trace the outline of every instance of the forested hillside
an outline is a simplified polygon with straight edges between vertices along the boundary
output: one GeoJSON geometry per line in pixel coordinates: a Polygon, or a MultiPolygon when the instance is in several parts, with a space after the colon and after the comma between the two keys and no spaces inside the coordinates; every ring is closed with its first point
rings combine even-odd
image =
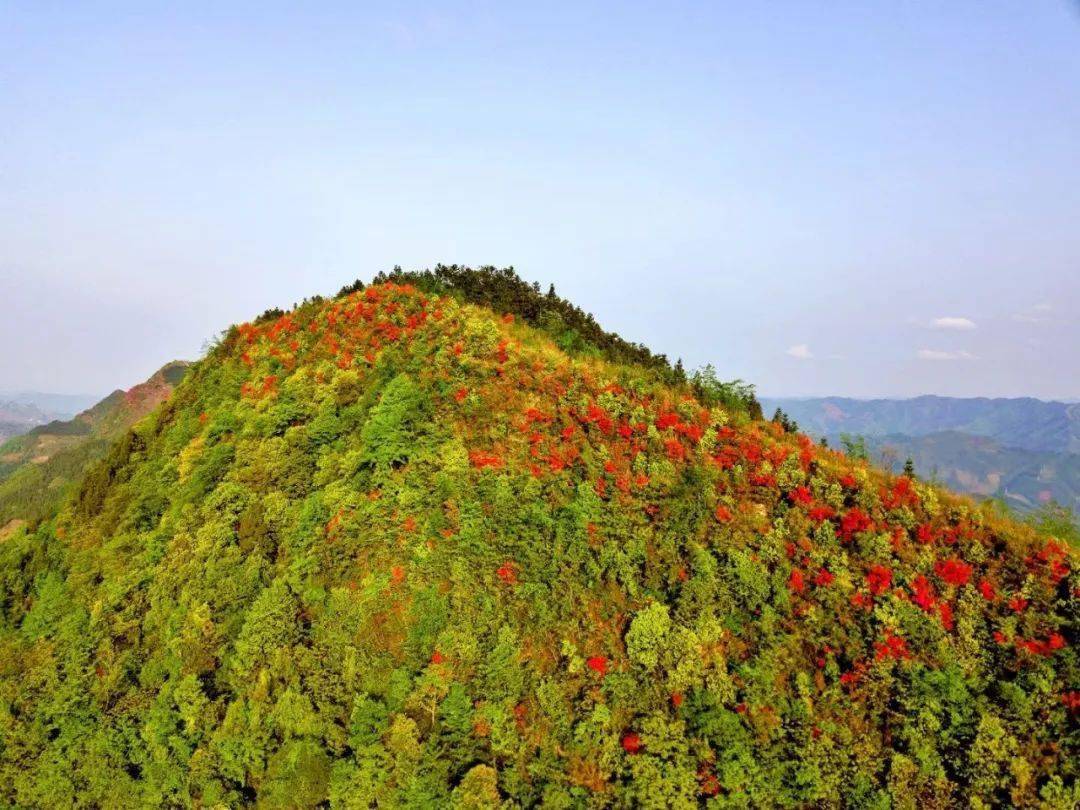
{"type": "Polygon", "coordinates": [[[1074,807],[1080,799],[1080,676],[1076,640],[1080,582],[1064,544],[923,482],[886,474],[764,420],[748,388],[682,370],[606,332],[513,278],[458,269],[428,278],[400,275],[231,328],[159,409],[114,443],[57,517],[0,543],[0,803],[14,806],[517,807],[1074,807]],[[501,302],[487,284],[522,294],[501,302]]]}
{"type": "Polygon", "coordinates": [[[70,420],[53,420],[0,444],[0,539],[12,521],[35,523],[53,515],[79,482],[89,465],[103,457],[115,440],[164,401],[183,377],[188,367],[186,362],[174,361],[167,364],[145,381],[127,390],[118,390],[70,420]]]}

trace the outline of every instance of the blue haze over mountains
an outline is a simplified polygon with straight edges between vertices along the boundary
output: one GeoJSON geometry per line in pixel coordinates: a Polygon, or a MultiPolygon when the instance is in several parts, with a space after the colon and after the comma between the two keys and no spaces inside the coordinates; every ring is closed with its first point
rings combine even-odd
{"type": "Polygon", "coordinates": [[[53,420],[70,418],[96,402],[98,398],[86,395],[58,394],[30,392],[6,393],[0,391],[0,443],[8,438],[25,433],[37,426],[45,424],[53,420]]]}
{"type": "Polygon", "coordinates": [[[980,497],[997,497],[1021,513],[1052,501],[1080,512],[1080,404],[1023,398],[1001,399],[924,396],[911,399],[860,400],[841,397],[807,398],[760,398],[767,416],[779,408],[798,423],[801,430],[836,444],[842,434],[864,437],[874,460],[898,470],[911,457],[918,475],[937,480],[954,489],[980,497]]]}

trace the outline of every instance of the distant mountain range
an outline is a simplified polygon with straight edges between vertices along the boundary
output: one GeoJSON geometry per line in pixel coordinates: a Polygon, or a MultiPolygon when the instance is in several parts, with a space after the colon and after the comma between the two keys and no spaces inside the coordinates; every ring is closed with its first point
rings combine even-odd
{"type": "Polygon", "coordinates": [[[29,391],[21,391],[13,392],[4,390],[0,392],[0,402],[33,406],[43,411],[65,418],[70,418],[95,404],[99,399],[101,395],[60,393],[29,391]]]}
{"type": "MultiPolygon", "coordinates": [[[[69,419],[53,418],[39,405],[13,402],[9,410],[0,410],[4,414],[22,414],[24,418],[17,426],[16,434],[0,444],[0,534],[10,521],[35,521],[50,515],[90,463],[102,457],[113,440],[165,400],[187,371],[188,363],[176,360],[160,369],[146,381],[127,390],[118,390],[69,419]]],[[[82,401],[83,397],[69,397],[62,395],[43,395],[42,403],[65,406],[82,401]]]]}
{"type": "Polygon", "coordinates": [[[0,392],[0,442],[17,435],[25,433],[37,426],[45,424],[50,421],[68,419],[91,405],[97,400],[92,396],[29,392],[20,392],[14,393],[0,392]]]}
{"type": "Polygon", "coordinates": [[[0,400],[0,441],[26,432],[36,426],[45,423],[58,415],[49,413],[34,405],[10,401],[0,400]]]}
{"type": "Polygon", "coordinates": [[[911,399],[886,399],[862,400],[838,397],[816,398],[760,398],[767,416],[778,406],[797,421],[803,430],[818,435],[837,435],[842,432],[867,436],[901,435],[920,436],[946,431],[955,431],[993,439],[1006,446],[1045,452],[1080,452],[1080,405],[1027,398],[1003,399],[924,396],[911,399]]]}
{"type": "Polygon", "coordinates": [[[999,497],[1014,508],[1025,512],[1051,500],[1080,512],[1080,404],[1026,398],[1002,399],[925,396],[907,400],[861,400],[838,397],[816,398],[761,398],[767,416],[780,408],[806,432],[836,442],[842,434],[864,437],[875,460],[898,471],[910,456],[918,474],[938,480],[953,489],[981,497],[999,497]]]}

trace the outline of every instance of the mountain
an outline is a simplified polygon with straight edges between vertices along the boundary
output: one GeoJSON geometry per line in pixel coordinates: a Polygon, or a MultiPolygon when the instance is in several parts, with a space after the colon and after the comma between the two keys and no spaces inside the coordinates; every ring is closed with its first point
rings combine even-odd
{"type": "Polygon", "coordinates": [[[27,391],[19,392],[0,392],[0,400],[20,405],[30,406],[48,414],[53,418],[67,419],[93,405],[97,400],[96,396],[81,394],[63,394],[27,391]]]}
{"type": "Polygon", "coordinates": [[[957,399],[929,396],[906,400],[855,400],[842,398],[792,399],[762,398],[762,407],[770,413],[779,408],[810,434],[836,442],[845,434],[863,436],[879,461],[897,473],[910,457],[918,474],[935,478],[955,490],[981,497],[993,497],[1024,514],[1052,501],[1080,514],[1080,405],[1027,399],[957,399]]]}
{"type": "Polygon", "coordinates": [[[888,399],[862,400],[839,397],[813,398],[761,398],[762,406],[769,414],[779,407],[808,432],[815,435],[834,436],[844,433],[873,437],[889,435],[919,436],[942,432],[959,432],[991,438],[1004,446],[1043,452],[1061,452],[1080,453],[1080,404],[1042,401],[1030,398],[1001,399],[922,396],[911,399],[892,400],[888,399]]]}
{"type": "Polygon", "coordinates": [[[922,436],[889,436],[872,438],[867,442],[875,452],[875,460],[896,472],[900,472],[906,459],[911,458],[918,474],[932,478],[955,490],[985,497],[997,497],[1022,514],[1054,501],[1080,514],[1080,454],[1040,452],[1003,446],[992,439],[953,431],[946,431],[922,436]]]}
{"type": "Polygon", "coordinates": [[[0,445],[0,532],[13,520],[36,522],[53,514],[89,465],[105,455],[111,443],[165,400],[185,374],[189,363],[175,360],[160,369],[146,381],[126,391],[118,390],[70,420],[55,420],[42,424],[0,445]]]}
{"type": "Polygon", "coordinates": [[[1063,544],[930,484],[893,476],[761,420],[746,386],[720,383],[711,372],[690,377],[505,272],[441,267],[432,274],[396,274],[230,328],[160,407],[111,445],[55,519],[11,534],[0,548],[0,803],[23,807],[806,807],[1075,806],[1080,755],[1075,558],[1063,544]]]}
{"type": "Polygon", "coordinates": [[[0,401],[0,443],[8,438],[27,432],[34,427],[48,422],[54,416],[34,405],[11,401],[0,401]]]}

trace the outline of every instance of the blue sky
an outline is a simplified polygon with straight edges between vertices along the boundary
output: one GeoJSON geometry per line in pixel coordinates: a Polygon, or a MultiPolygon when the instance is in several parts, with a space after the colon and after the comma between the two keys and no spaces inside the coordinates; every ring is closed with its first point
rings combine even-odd
{"type": "Polygon", "coordinates": [[[0,2],[0,389],[101,392],[136,382],[172,357],[192,357],[223,326],[392,267],[451,263],[513,265],[526,278],[555,286],[610,328],[694,366],[708,362],[772,395],[1032,395],[1047,398],[1080,398],[1080,6],[1072,2],[567,4],[302,4],[0,2]]]}

